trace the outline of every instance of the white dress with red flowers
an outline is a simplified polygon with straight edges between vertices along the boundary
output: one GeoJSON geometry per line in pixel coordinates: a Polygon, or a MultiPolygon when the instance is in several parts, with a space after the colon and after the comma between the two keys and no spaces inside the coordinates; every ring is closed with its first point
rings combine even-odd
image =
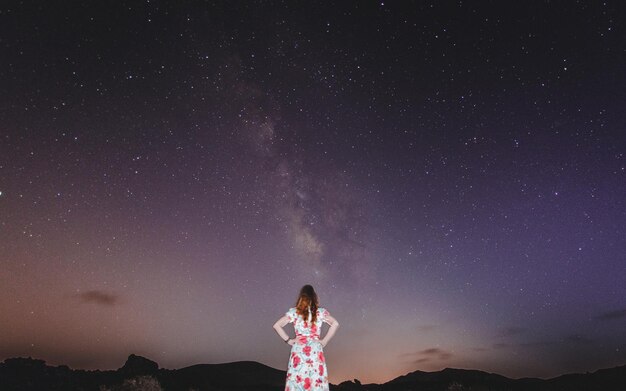
{"type": "Polygon", "coordinates": [[[296,308],[292,307],[284,314],[289,318],[289,322],[294,324],[294,328],[296,335],[296,342],[292,346],[287,370],[285,391],[329,391],[329,386],[326,365],[322,345],[319,341],[322,324],[326,320],[329,313],[325,308],[318,308],[317,313],[317,318],[315,323],[311,323],[311,313],[306,321],[296,312],[296,308]]]}

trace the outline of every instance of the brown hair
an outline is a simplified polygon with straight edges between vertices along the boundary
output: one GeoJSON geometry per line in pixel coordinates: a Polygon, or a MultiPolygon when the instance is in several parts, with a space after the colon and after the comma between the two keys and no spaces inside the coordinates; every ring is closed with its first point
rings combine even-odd
{"type": "Polygon", "coordinates": [[[296,311],[306,322],[308,319],[308,309],[311,313],[311,320],[312,324],[316,324],[317,311],[319,303],[317,294],[314,289],[311,285],[305,285],[301,288],[296,304],[296,311]]]}

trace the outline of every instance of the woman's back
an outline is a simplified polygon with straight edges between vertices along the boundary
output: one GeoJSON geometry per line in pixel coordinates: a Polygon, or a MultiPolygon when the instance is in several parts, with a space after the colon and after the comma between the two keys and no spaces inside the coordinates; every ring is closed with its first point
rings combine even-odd
{"type": "Polygon", "coordinates": [[[311,316],[310,312],[306,321],[297,312],[296,308],[292,307],[285,314],[289,319],[289,323],[293,323],[296,336],[304,336],[314,338],[319,338],[319,334],[321,330],[323,322],[327,320],[329,313],[325,308],[318,308],[317,311],[316,321],[313,325],[311,322],[311,316]]]}

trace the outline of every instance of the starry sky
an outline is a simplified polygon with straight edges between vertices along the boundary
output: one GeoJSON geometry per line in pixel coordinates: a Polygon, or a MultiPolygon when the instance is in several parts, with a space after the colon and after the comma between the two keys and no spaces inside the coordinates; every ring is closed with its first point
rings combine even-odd
{"type": "Polygon", "coordinates": [[[78,369],[116,369],[130,353],[144,355],[166,368],[249,359],[286,370],[289,350],[271,327],[294,304],[301,285],[313,284],[321,303],[342,325],[326,350],[331,383],[357,378],[364,382],[383,382],[415,370],[433,371],[448,367],[479,369],[514,377],[546,377],[626,364],[626,71],[626,31],[620,2],[354,1],[95,2],[6,2],[0,11],[0,358],[31,356],[78,369]]]}

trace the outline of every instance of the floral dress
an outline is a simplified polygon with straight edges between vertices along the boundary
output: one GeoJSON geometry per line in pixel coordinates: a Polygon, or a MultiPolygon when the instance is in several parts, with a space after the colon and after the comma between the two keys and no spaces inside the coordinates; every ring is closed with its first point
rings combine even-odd
{"type": "Polygon", "coordinates": [[[306,322],[297,312],[295,307],[291,307],[285,314],[294,325],[296,336],[296,342],[292,346],[287,370],[285,391],[329,391],[328,377],[325,360],[323,352],[323,347],[319,340],[323,322],[326,321],[329,312],[323,308],[318,308],[317,313],[317,318],[315,324],[311,323],[311,315],[310,313],[306,322]]]}

